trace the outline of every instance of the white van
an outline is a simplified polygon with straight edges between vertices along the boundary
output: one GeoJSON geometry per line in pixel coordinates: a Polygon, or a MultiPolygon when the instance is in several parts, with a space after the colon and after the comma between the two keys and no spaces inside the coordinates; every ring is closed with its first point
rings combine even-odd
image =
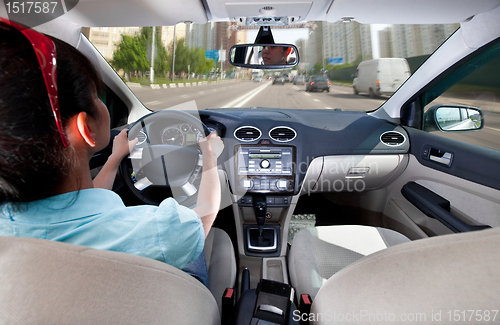
{"type": "Polygon", "coordinates": [[[378,95],[392,95],[410,76],[410,69],[407,61],[403,58],[383,58],[379,59],[364,61],[359,64],[354,77],[353,86],[353,90],[356,95],[361,92],[369,94],[372,98],[378,95]]]}

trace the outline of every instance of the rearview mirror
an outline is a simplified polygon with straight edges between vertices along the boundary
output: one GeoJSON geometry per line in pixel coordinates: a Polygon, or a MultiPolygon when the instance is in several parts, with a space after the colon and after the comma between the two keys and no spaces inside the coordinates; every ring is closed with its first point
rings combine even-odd
{"type": "Polygon", "coordinates": [[[230,51],[229,60],[232,65],[240,67],[258,69],[277,69],[290,68],[297,65],[299,62],[299,55],[298,50],[295,45],[289,44],[239,44],[232,47],[230,51]]]}
{"type": "Polygon", "coordinates": [[[439,130],[445,132],[470,131],[482,129],[484,125],[484,116],[482,111],[478,108],[459,105],[436,105],[427,110],[424,115],[424,131],[434,131],[439,130]]]}

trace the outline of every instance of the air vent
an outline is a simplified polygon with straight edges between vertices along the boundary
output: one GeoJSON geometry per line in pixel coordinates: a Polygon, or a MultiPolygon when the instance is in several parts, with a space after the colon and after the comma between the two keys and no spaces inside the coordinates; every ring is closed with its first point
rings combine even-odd
{"type": "Polygon", "coordinates": [[[397,146],[402,145],[405,141],[406,140],[403,134],[399,132],[391,131],[382,134],[380,138],[381,142],[389,146],[397,146]]]}
{"type": "Polygon", "coordinates": [[[296,137],[297,133],[292,128],[280,126],[274,128],[270,130],[269,135],[273,140],[280,142],[287,142],[292,140],[296,137]]]}
{"type": "Polygon", "coordinates": [[[138,142],[137,145],[139,145],[145,142],[147,138],[146,134],[141,130],[137,135],[138,142]]]}
{"type": "Polygon", "coordinates": [[[249,126],[244,126],[235,130],[234,134],[235,138],[236,138],[241,141],[247,142],[256,140],[260,138],[262,134],[260,130],[255,127],[249,126]]]}

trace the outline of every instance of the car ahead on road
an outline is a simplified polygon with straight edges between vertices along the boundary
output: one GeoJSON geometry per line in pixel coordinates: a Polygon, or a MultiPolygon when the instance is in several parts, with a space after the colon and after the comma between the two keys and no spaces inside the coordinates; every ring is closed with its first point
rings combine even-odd
{"type": "Polygon", "coordinates": [[[304,85],[306,82],[305,77],[302,75],[297,75],[299,76],[295,76],[293,80],[293,84],[296,85],[304,85]]]}
{"type": "Polygon", "coordinates": [[[330,86],[331,84],[328,78],[328,77],[320,75],[314,75],[307,81],[306,86],[306,91],[310,92],[313,91],[317,90],[329,92],[330,90],[330,86]]]}
{"type": "Polygon", "coordinates": [[[286,79],[282,76],[277,76],[273,78],[272,85],[277,84],[279,84],[284,85],[286,81],[286,79]]]}
{"type": "Polygon", "coordinates": [[[263,78],[259,76],[255,77],[254,78],[254,82],[262,82],[263,78]]]}
{"type": "Polygon", "coordinates": [[[409,77],[411,75],[410,68],[406,59],[402,58],[381,58],[362,62],[358,65],[353,82],[353,91],[356,95],[360,92],[368,93],[371,98],[383,95],[392,95],[409,77]]]}
{"type": "MultiPolygon", "coordinates": [[[[395,323],[413,319],[417,323],[499,323],[500,243],[500,118],[498,77],[500,73],[500,0],[387,0],[382,3],[371,0],[313,0],[306,2],[280,0],[267,4],[261,1],[197,0],[108,0],[92,1],[82,0],[54,15],[13,16],[76,47],[94,63],[106,86],[101,99],[110,112],[112,136],[125,127],[138,142],[122,162],[113,190],[127,206],[159,204],[170,195],[187,207],[194,207],[199,190],[200,157],[198,141],[209,132],[216,132],[225,144],[217,163],[222,191],[221,210],[204,245],[211,285],[208,289],[185,272],[157,261],[125,254],[44,240],[49,228],[40,232],[39,239],[0,237],[0,314],[4,323],[91,324],[106,323],[229,324],[313,322],[319,324],[345,323],[354,318],[365,324],[395,323]],[[235,80],[186,81],[169,88],[163,85],[165,75],[183,76],[192,70],[204,75],[214,68],[228,70],[227,62],[204,58],[207,50],[220,49],[229,53],[228,43],[235,44],[261,26],[263,31],[243,58],[259,56],[259,45],[273,46],[287,37],[280,33],[270,34],[275,25],[305,28],[297,42],[301,61],[296,68],[307,73],[318,73],[326,58],[342,57],[352,67],[338,72],[349,76],[359,58],[398,54],[419,67],[387,101],[370,100],[350,93],[313,94],[286,87],[272,87],[235,80]],[[148,43],[164,44],[171,29],[186,37],[164,51],[157,45],[159,57],[174,59],[175,66],[161,62],[154,67],[157,84],[139,85],[144,70],[149,70],[148,43]],[[129,38],[136,43],[126,54],[138,54],[138,66],[119,65],[117,40],[129,38]],[[411,49],[430,56],[408,57],[411,49]],[[123,72],[132,82],[126,85],[118,74],[123,72]],[[355,109],[367,101],[370,109],[355,109]],[[379,51],[369,48],[378,39],[379,51]],[[346,53],[336,54],[333,49],[344,49],[346,53]]],[[[111,154],[111,146],[93,157],[90,165],[95,175],[111,154]]],[[[306,87],[322,83],[328,85],[327,78],[312,75],[306,87]]],[[[0,8],[2,18],[15,7],[6,4],[0,8]]],[[[247,79],[251,70],[239,67],[234,70],[247,79]]],[[[273,83],[284,83],[284,77],[275,77],[273,83]]]]}

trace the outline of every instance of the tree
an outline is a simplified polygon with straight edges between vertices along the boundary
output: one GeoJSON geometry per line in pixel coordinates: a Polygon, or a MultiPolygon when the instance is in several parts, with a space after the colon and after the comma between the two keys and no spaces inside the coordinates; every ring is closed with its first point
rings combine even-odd
{"type": "Polygon", "coordinates": [[[123,35],[122,40],[117,49],[114,53],[113,58],[110,63],[116,70],[123,69],[125,73],[136,72],[138,71],[143,72],[147,71],[149,68],[149,63],[146,57],[147,52],[139,36],[130,37],[132,36],[123,35]]]}
{"type": "Polygon", "coordinates": [[[205,50],[204,50],[200,48],[194,48],[191,53],[192,57],[192,61],[194,65],[194,70],[192,67],[191,71],[201,74],[208,73],[213,68],[214,64],[213,60],[207,60],[205,57],[205,50]]]}
{"type": "MultiPolygon", "coordinates": [[[[151,57],[148,57],[148,45],[151,49],[152,37],[152,27],[142,27],[141,34],[133,37],[125,35],[122,36],[122,40],[117,49],[114,53],[113,58],[110,63],[116,70],[123,69],[125,73],[136,72],[140,72],[144,73],[150,70],[150,63],[151,57]]],[[[167,53],[161,41],[160,34],[159,35],[160,28],[156,28],[155,43],[156,56],[154,67],[156,73],[163,74],[167,71],[168,64],[167,59],[167,53]]]]}
{"type": "Polygon", "coordinates": [[[316,64],[315,62],[314,68],[314,72],[315,74],[319,74],[322,69],[323,69],[323,64],[322,66],[321,62],[317,62],[316,64]]]}
{"type": "MultiPolygon", "coordinates": [[[[188,65],[190,65],[189,49],[185,44],[185,40],[186,39],[183,38],[176,40],[175,59],[175,71],[178,72],[182,71],[184,72],[188,72],[188,65]]],[[[168,55],[168,60],[171,65],[172,59],[172,58],[171,54],[173,50],[173,41],[170,46],[170,55],[168,55]]]]}
{"type": "MultiPolygon", "coordinates": [[[[188,71],[201,74],[209,72],[213,68],[214,64],[212,60],[205,59],[205,50],[198,48],[190,48],[186,45],[184,37],[180,39],[176,40],[175,61],[175,71],[178,72],[188,72],[188,71]]],[[[173,41],[169,47],[171,53],[167,56],[167,60],[171,65],[172,59],[173,41]]]]}
{"type": "MultiPolygon", "coordinates": [[[[161,41],[160,32],[162,27],[156,27],[155,38],[155,52],[156,52],[154,65],[154,69],[155,73],[160,74],[164,74],[171,69],[169,69],[168,57],[167,52],[161,41]]],[[[141,40],[145,48],[151,48],[152,38],[152,33],[153,27],[143,27],[141,31],[141,40]]],[[[152,57],[147,57],[149,63],[152,57]]]]}

